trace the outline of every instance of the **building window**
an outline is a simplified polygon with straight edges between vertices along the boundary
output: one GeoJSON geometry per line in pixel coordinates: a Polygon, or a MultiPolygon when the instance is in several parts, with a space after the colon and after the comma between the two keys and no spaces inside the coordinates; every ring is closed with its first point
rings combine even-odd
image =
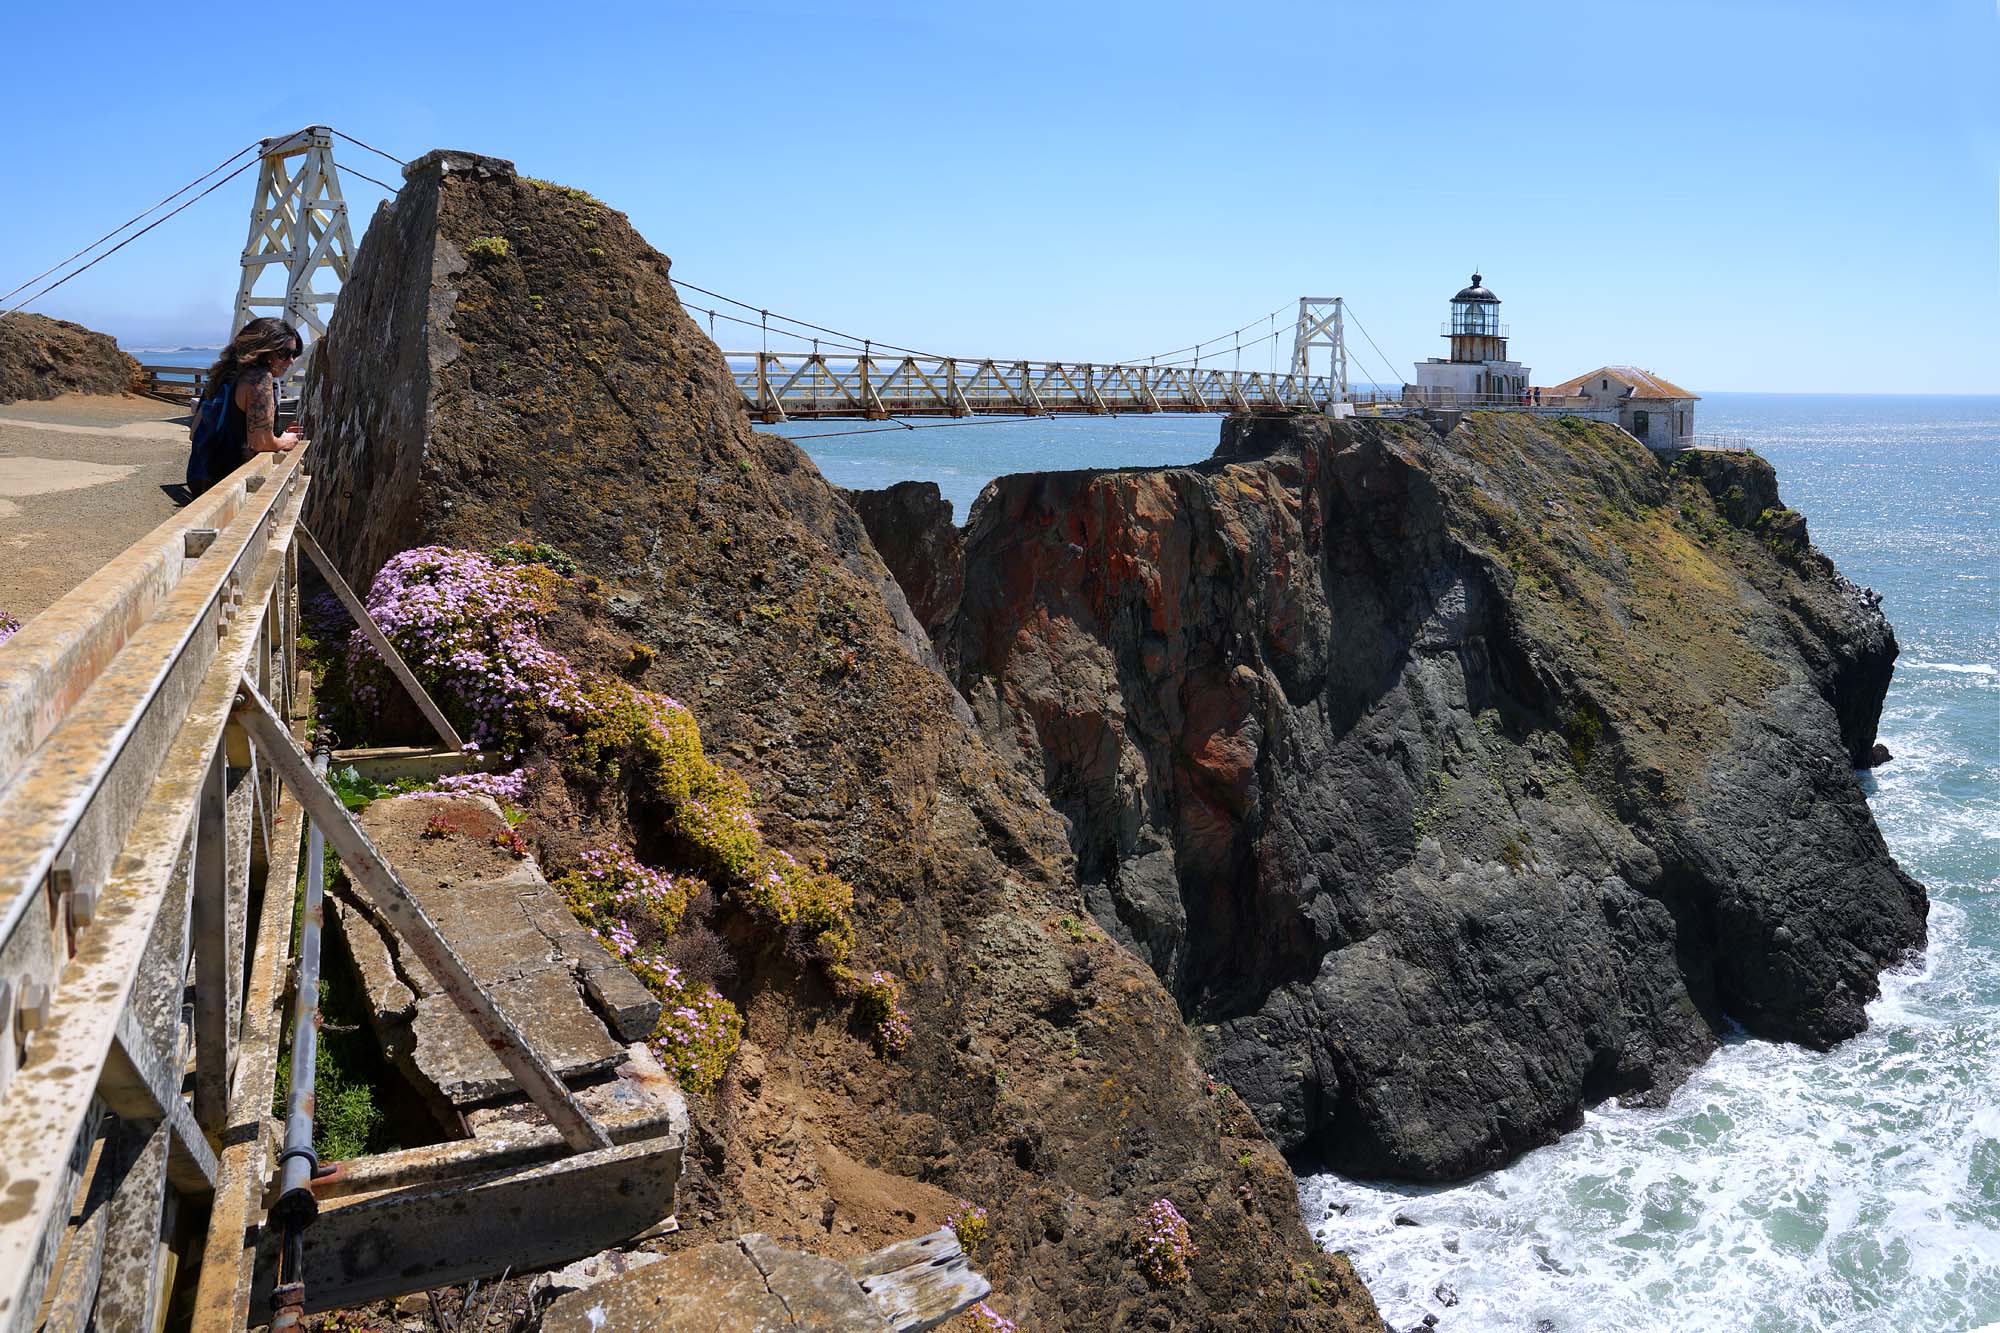
{"type": "Polygon", "coordinates": [[[1644,410],[1636,410],[1633,415],[1633,434],[1642,439],[1649,437],[1649,412],[1644,410]]]}

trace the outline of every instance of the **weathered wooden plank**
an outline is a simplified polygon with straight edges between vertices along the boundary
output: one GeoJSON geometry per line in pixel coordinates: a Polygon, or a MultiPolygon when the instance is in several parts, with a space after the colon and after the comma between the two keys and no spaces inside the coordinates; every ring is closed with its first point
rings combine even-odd
{"type": "MultiPolygon", "coordinates": [[[[215,1196],[205,1241],[196,1294],[193,1328],[236,1333],[248,1324],[257,1227],[261,1224],[269,1140],[263,1131],[273,1104],[285,992],[284,980],[290,961],[296,878],[305,834],[301,806],[281,787],[273,815],[273,854],[246,982],[241,1058],[220,1153],[215,1196]]],[[[296,693],[301,709],[310,713],[310,681],[296,693]]]]}
{"type": "MultiPolygon", "coordinates": [[[[538,1166],[467,1175],[354,1200],[326,1203],[305,1233],[306,1311],[315,1312],[495,1274],[508,1267],[518,1270],[564,1263],[637,1237],[672,1214],[684,1141],[680,1137],[662,1137],[570,1156],[538,1166]]],[[[265,1267],[251,1301],[255,1307],[269,1291],[270,1274],[265,1267]]]]}
{"type": "Polygon", "coordinates": [[[8,785],[26,758],[44,741],[130,639],[156,613],[194,563],[188,555],[188,532],[226,528],[248,496],[240,473],[215,486],[121,553],[0,645],[0,790],[8,785]]]}
{"type": "Polygon", "coordinates": [[[195,1109],[198,1122],[206,1129],[219,1133],[226,1117],[228,1092],[227,1069],[228,1037],[225,997],[230,959],[220,946],[225,938],[226,900],[231,879],[229,858],[233,849],[228,827],[228,774],[223,747],[217,746],[204,777],[196,816],[192,926],[195,942],[195,1109]]]}
{"type": "Polygon", "coordinates": [[[920,1237],[900,1242],[848,1263],[848,1268],[896,1333],[916,1333],[936,1327],[983,1299],[992,1289],[986,1278],[971,1268],[954,1231],[949,1226],[920,1237]]]}
{"type": "Polygon", "coordinates": [[[105,1330],[152,1330],[162,1295],[163,1218],[171,1128],[162,1123],[151,1127],[122,1125],[117,1142],[126,1169],[110,1203],[100,1274],[95,1327],[105,1330]]]}

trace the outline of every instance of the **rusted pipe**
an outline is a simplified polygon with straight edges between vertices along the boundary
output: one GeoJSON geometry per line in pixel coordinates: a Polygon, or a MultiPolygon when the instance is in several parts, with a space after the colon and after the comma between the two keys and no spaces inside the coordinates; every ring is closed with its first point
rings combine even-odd
{"type": "MultiPolygon", "coordinates": [[[[317,1203],[310,1186],[320,1166],[314,1149],[315,1080],[319,1013],[320,958],[324,907],[324,836],[317,822],[310,821],[293,1008],[293,1030],[285,1139],[280,1159],[280,1193],[272,1212],[282,1226],[279,1274],[273,1291],[274,1329],[295,1327],[304,1306],[302,1261],[304,1228],[317,1216],[317,1203]]],[[[320,747],[313,758],[314,776],[323,780],[330,763],[330,750],[320,747]]]]}

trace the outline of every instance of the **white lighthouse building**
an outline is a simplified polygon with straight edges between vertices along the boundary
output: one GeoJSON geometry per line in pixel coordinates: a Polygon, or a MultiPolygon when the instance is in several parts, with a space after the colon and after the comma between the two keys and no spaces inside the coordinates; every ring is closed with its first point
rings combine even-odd
{"type": "Polygon", "coordinates": [[[1416,364],[1416,396],[1426,405],[1450,408],[1518,404],[1529,385],[1529,368],[1507,357],[1507,327],[1499,322],[1500,298],[1483,285],[1482,275],[1474,272],[1471,283],[1451,299],[1449,320],[1440,333],[1449,340],[1449,358],[1430,358],[1416,364]]]}

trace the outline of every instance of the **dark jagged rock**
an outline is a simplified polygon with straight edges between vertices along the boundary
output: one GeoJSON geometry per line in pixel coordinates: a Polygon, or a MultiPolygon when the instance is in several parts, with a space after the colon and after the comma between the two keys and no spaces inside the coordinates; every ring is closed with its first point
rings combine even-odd
{"type": "Polygon", "coordinates": [[[952,503],[943,499],[936,482],[903,481],[879,490],[842,491],[843,498],[855,509],[884,563],[893,571],[913,613],[926,634],[933,637],[959,606],[963,564],[963,532],[952,523],[952,503]]]}
{"type": "Polygon", "coordinates": [[[1208,1040],[1213,1070],[1244,1096],[1282,1147],[1361,1173],[1443,1179],[1494,1166],[1578,1123],[1583,1106],[1611,1094],[1660,1098],[1711,1050],[1726,1019],[1768,1036],[1825,1046],[1859,1031],[1881,967],[1924,939],[1925,894],[1889,858],[1849,765],[1871,742],[1895,645],[1875,598],[1842,580],[1778,513],[1775,479],[1761,459],[1703,456],[1672,475],[1629,436],[1591,424],[1474,413],[1443,440],[1419,422],[1230,421],[1215,460],[1189,468],[1005,476],[989,486],[970,516],[962,607],[939,646],[990,740],[1016,756],[1068,822],[1079,876],[1097,921],[1153,964],[1208,1040]]]}
{"type": "MultiPolygon", "coordinates": [[[[504,161],[435,153],[412,164],[404,190],[372,222],[308,381],[305,416],[319,456],[308,519],[350,578],[362,584],[393,551],[428,541],[479,548],[523,538],[553,543],[574,558],[595,593],[549,633],[578,665],[673,695],[696,714],[707,748],[752,784],[764,837],[804,858],[817,855],[854,886],[859,959],[878,959],[902,976],[914,1034],[902,1055],[884,1061],[814,973],[739,936],[730,996],[744,1007],[746,1043],[700,1116],[680,1221],[699,1237],[759,1230],[841,1258],[938,1224],[961,1197],[987,1208],[994,1234],[979,1259],[1002,1312],[1033,1328],[1377,1329],[1380,1320],[1344,1260],[1319,1253],[1300,1221],[1293,1181],[1238,1099],[1208,1085],[1175,1003],[1144,964],[1084,927],[1062,827],[1037,787],[1000,762],[976,732],[854,512],[792,443],[751,432],[720,354],[678,304],[661,256],[618,214],[581,192],[518,178],[504,161]],[[1187,1215],[1199,1246],[1188,1285],[1154,1291],[1141,1276],[1134,1239],[1140,1213],[1165,1195],[1187,1215]]],[[[550,828],[565,797],[558,783],[525,829],[550,828]]]]}
{"type": "Polygon", "coordinates": [[[74,323],[37,314],[16,312],[0,319],[0,404],[20,400],[48,400],[65,393],[104,395],[132,392],[142,375],[136,360],[118,348],[115,338],[74,323]]]}
{"type": "Polygon", "coordinates": [[[1838,715],[1841,740],[1853,767],[1872,767],[1877,726],[1899,648],[1876,593],[1850,584],[1808,540],[1805,517],[1780,501],[1775,471],[1767,461],[1749,452],[1689,451],[1677,457],[1675,471],[1697,476],[1725,519],[1761,540],[1779,561],[1749,561],[1742,570],[1779,611],[1820,692],[1838,715]],[[1791,569],[1799,578],[1773,577],[1791,569]]]}

